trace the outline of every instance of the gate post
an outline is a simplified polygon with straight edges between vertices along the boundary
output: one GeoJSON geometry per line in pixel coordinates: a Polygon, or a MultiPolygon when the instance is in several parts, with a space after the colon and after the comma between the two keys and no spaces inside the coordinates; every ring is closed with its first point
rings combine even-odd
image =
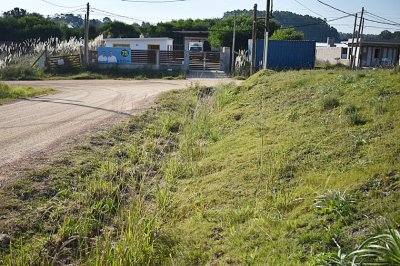
{"type": "Polygon", "coordinates": [[[231,48],[229,47],[223,47],[222,52],[220,55],[220,70],[225,71],[223,72],[227,73],[230,71],[230,67],[231,59],[230,61],[231,53],[231,48]]]}
{"type": "Polygon", "coordinates": [[[189,70],[189,66],[190,62],[189,63],[190,59],[190,56],[189,51],[184,51],[184,70],[187,71],[189,70]]]}
{"type": "Polygon", "coordinates": [[[206,69],[206,64],[207,56],[207,52],[204,52],[203,55],[203,71],[207,70],[206,69]]]}

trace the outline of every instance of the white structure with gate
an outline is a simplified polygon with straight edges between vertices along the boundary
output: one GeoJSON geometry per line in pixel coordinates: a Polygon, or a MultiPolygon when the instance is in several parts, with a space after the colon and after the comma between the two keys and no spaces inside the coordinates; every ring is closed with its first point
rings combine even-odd
{"type": "Polygon", "coordinates": [[[169,51],[173,51],[173,38],[162,37],[160,38],[112,38],[104,39],[105,45],[107,47],[129,47],[133,50],[150,50],[169,51]]]}

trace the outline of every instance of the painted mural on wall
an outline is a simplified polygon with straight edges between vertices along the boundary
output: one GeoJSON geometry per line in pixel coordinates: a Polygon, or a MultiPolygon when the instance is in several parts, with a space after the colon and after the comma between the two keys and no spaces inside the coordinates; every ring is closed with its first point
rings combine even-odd
{"type": "Polygon", "coordinates": [[[101,64],[131,64],[131,51],[129,48],[119,47],[98,47],[98,63],[101,64]]]}

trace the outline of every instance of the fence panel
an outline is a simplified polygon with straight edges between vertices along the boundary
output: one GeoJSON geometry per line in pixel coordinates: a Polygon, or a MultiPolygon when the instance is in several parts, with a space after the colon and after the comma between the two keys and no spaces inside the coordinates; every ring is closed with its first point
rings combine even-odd
{"type": "Polygon", "coordinates": [[[184,62],[184,51],[160,51],[160,64],[163,65],[182,65],[184,62]]]}
{"type": "Polygon", "coordinates": [[[53,71],[56,70],[66,70],[79,69],[81,66],[81,58],[80,54],[75,54],[75,55],[55,56],[49,56],[46,58],[46,62],[47,68],[53,71]]]}

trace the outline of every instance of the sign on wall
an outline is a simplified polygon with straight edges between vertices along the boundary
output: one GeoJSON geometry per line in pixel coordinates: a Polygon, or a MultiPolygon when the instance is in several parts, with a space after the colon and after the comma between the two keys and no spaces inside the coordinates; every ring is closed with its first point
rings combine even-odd
{"type": "Polygon", "coordinates": [[[98,63],[101,64],[131,64],[131,50],[130,48],[118,47],[98,47],[98,63]]]}

